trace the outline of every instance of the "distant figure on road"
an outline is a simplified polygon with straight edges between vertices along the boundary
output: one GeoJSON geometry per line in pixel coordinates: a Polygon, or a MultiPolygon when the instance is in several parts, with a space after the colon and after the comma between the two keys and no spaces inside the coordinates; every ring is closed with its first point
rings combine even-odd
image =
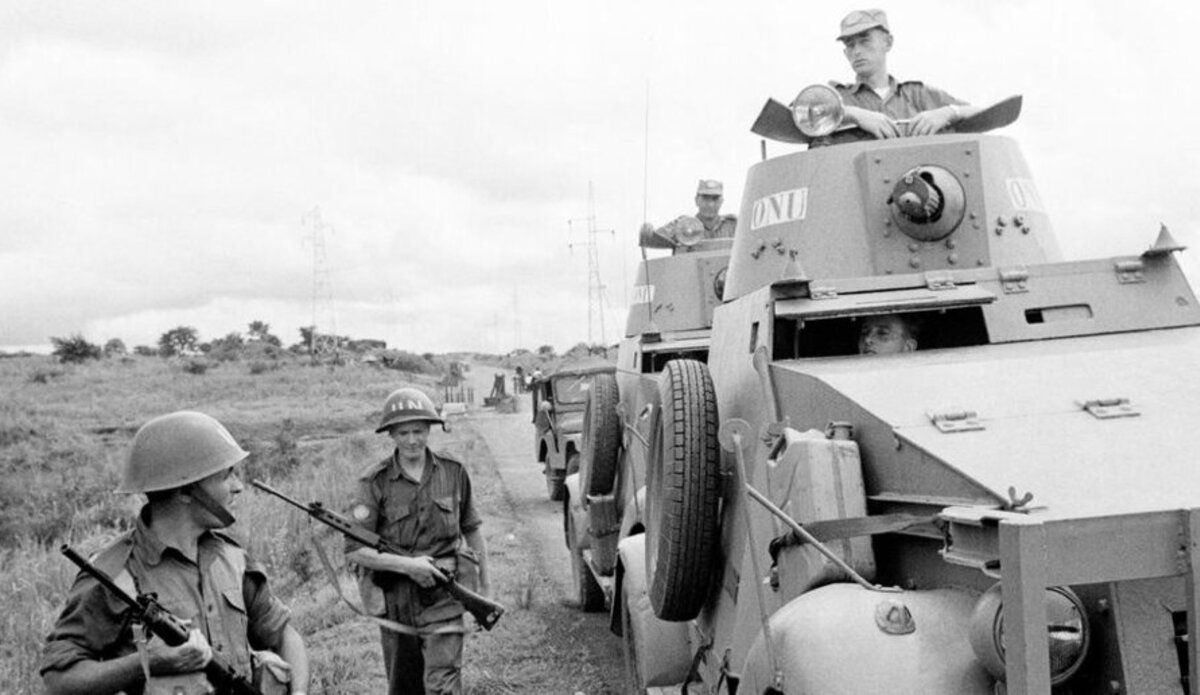
{"type": "Polygon", "coordinates": [[[211,692],[203,670],[216,651],[249,682],[255,670],[278,692],[305,693],[308,685],[308,660],[303,639],[289,623],[289,610],[273,595],[262,567],[231,537],[220,531],[235,521],[228,507],[243,487],[233,466],[248,456],[219,421],[198,412],[181,411],[147,421],[136,433],[119,492],[144,493],[149,500],[137,516],[134,528],[99,553],[92,563],[130,594],[155,593],[161,606],[194,627],[189,640],[171,648],[155,636],[141,643],[141,627],[130,624],[129,610],[93,577],[82,572],[75,579],[63,611],[46,641],[39,668],[48,693],[124,693],[211,692]]]}
{"type": "Polygon", "coordinates": [[[983,110],[919,81],[898,81],[888,73],[887,54],[892,49],[893,39],[885,12],[879,9],[852,11],[841,22],[837,40],[843,42],[845,55],[857,78],[851,83],[830,82],[842,97],[845,108],[845,120],[877,138],[892,138],[904,135],[930,135],[983,110]],[[902,128],[900,121],[907,121],[907,128],[902,128]]]}
{"type": "Polygon", "coordinates": [[[382,605],[363,596],[366,609],[410,629],[404,633],[381,627],[381,638],[390,695],[433,693],[458,694],[463,692],[461,676],[465,608],[442,586],[450,576],[477,575],[479,594],[490,595],[486,548],[468,474],[462,463],[427,448],[432,423],[445,424],[428,395],[412,387],[394,391],[385,402],[378,433],[386,433],[396,445],[390,456],[369,468],[361,478],[348,515],[363,527],[407,551],[407,557],[383,552],[346,540],[347,559],[368,573],[368,584],[382,589],[382,605]]]}
{"type": "Polygon", "coordinates": [[[736,228],[736,216],[719,214],[723,200],[723,183],[717,180],[703,179],[698,184],[695,200],[698,209],[695,216],[683,215],[660,228],[655,228],[651,223],[644,223],[640,231],[641,245],[652,248],[672,248],[681,247],[685,250],[689,250],[701,239],[733,238],[736,228]]]}

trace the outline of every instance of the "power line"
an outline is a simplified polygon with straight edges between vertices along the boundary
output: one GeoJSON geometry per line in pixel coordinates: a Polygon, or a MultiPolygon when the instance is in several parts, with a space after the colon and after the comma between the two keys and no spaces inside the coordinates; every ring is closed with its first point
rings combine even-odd
{"type": "Polygon", "coordinates": [[[302,215],[301,224],[308,229],[303,240],[311,243],[313,251],[312,323],[309,338],[309,351],[313,359],[326,354],[337,355],[338,346],[331,277],[326,249],[325,232],[333,233],[333,227],[323,220],[319,206],[302,215]]]}
{"type": "MultiPolygon", "coordinates": [[[[604,294],[605,286],[601,279],[596,235],[606,233],[615,236],[614,230],[600,230],[596,228],[593,184],[589,180],[588,213],[587,218],[576,218],[568,221],[569,228],[576,222],[586,221],[587,225],[586,233],[589,269],[588,328],[588,345],[594,345],[593,325],[598,321],[601,345],[607,345],[604,320],[605,307],[604,294]]],[[[568,247],[572,249],[577,245],[571,242],[568,247]]]]}

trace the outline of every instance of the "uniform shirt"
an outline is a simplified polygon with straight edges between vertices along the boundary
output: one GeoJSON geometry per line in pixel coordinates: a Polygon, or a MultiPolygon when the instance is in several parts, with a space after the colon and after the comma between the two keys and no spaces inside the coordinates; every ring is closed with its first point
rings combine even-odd
{"type": "Polygon", "coordinates": [[[837,90],[846,106],[854,106],[869,110],[883,113],[894,120],[909,119],[922,112],[949,105],[965,105],[966,103],[939,89],[926,85],[919,81],[898,82],[895,78],[889,75],[889,92],[886,100],[882,99],[872,88],[861,82],[848,83],[830,82],[831,86],[837,90]]]}
{"type": "MultiPolygon", "coordinates": [[[[482,522],[474,506],[470,480],[462,464],[455,460],[426,449],[426,461],[421,480],[417,481],[405,473],[399,461],[397,452],[367,469],[360,479],[355,498],[351,506],[350,516],[358,523],[415,556],[426,555],[436,558],[454,558],[458,549],[461,535],[478,529],[482,522]]],[[[347,538],[345,550],[350,553],[365,546],[347,538]]]]}
{"type": "MultiPolygon", "coordinates": [[[[687,215],[682,215],[659,229],[659,233],[670,238],[678,240],[687,235],[689,228],[693,228],[698,222],[702,227],[702,239],[732,238],[735,234],[737,218],[733,215],[719,215],[709,220],[703,220],[698,217],[687,215]]],[[[700,250],[695,248],[683,247],[677,250],[683,251],[700,250]]]]}
{"type": "MultiPolygon", "coordinates": [[[[200,537],[196,563],[186,557],[179,549],[164,544],[149,527],[149,506],[140,512],[135,529],[111,544],[92,562],[129,594],[156,592],[158,603],[178,618],[188,620],[203,633],[214,650],[242,675],[251,676],[250,651],[277,647],[289,620],[289,611],[269,590],[266,574],[229,535],[211,530],[200,537]]],[[[77,576],[59,620],[47,638],[38,672],[66,669],[80,660],[109,660],[134,652],[132,609],[83,571],[77,576]]]]}

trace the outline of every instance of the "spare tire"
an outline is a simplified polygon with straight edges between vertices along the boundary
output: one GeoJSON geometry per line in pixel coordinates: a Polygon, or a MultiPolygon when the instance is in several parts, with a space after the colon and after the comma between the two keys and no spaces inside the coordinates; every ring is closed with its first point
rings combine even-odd
{"type": "Polygon", "coordinates": [[[581,467],[581,488],[585,495],[605,495],[612,493],[622,436],[620,417],[617,412],[619,397],[617,380],[614,373],[597,373],[592,377],[584,417],[581,441],[583,452],[583,461],[581,467]]]}
{"type": "Polygon", "coordinates": [[[647,466],[647,566],[649,577],[649,595],[655,614],[662,620],[683,621],[695,618],[707,597],[718,548],[721,484],[718,433],[719,424],[715,391],[707,366],[696,360],[671,360],[666,364],[659,381],[660,411],[647,466]]]}

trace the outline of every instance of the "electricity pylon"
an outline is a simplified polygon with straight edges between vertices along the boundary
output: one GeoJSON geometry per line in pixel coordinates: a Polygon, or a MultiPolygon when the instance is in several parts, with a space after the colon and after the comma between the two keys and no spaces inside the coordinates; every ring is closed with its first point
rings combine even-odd
{"type": "MultiPolygon", "coordinates": [[[[598,322],[599,330],[600,344],[607,346],[604,321],[605,305],[604,294],[605,286],[601,279],[596,238],[600,234],[608,234],[615,237],[615,230],[601,230],[596,228],[593,182],[589,181],[588,217],[568,220],[569,227],[573,229],[573,224],[577,222],[586,222],[587,247],[589,269],[588,274],[588,345],[594,345],[593,325],[598,322]]],[[[578,244],[570,243],[568,247],[572,249],[578,244]]]]}

